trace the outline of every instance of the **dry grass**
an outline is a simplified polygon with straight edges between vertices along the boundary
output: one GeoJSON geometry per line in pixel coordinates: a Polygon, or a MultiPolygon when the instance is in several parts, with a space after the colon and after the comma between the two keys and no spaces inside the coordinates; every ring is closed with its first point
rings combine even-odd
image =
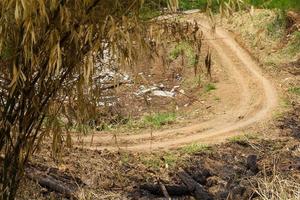
{"type": "Polygon", "coordinates": [[[277,173],[275,169],[274,170],[272,176],[268,176],[266,175],[262,178],[257,179],[257,186],[255,190],[256,192],[262,200],[299,200],[300,198],[300,183],[295,180],[291,177],[284,177],[278,173],[277,173]]]}
{"type": "Polygon", "coordinates": [[[257,59],[264,64],[272,68],[275,67],[280,67],[282,63],[288,63],[297,60],[299,57],[299,34],[297,31],[288,37],[286,34],[286,21],[285,17],[281,11],[277,10],[258,9],[254,9],[251,13],[245,11],[236,13],[230,18],[222,20],[222,25],[229,29],[233,31],[238,35],[237,40],[250,50],[257,59]]]}

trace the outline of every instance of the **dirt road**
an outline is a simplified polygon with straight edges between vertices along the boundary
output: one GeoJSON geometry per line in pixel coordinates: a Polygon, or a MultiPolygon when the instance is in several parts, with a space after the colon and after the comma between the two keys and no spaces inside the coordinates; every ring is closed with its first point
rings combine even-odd
{"type": "Polygon", "coordinates": [[[190,124],[182,127],[149,133],[143,133],[136,135],[123,135],[116,138],[110,135],[96,135],[83,138],[83,147],[91,149],[104,149],[115,150],[120,148],[125,150],[140,151],[145,151],[166,149],[177,148],[190,143],[200,143],[207,144],[218,143],[223,141],[230,137],[240,134],[240,131],[256,125],[271,118],[272,111],[276,108],[278,100],[277,93],[270,80],[263,73],[256,62],[251,57],[234,39],[230,34],[218,26],[213,34],[209,24],[205,18],[203,19],[198,19],[198,23],[202,26],[202,30],[214,53],[218,57],[218,61],[229,75],[234,85],[230,92],[225,94],[230,101],[231,97],[235,105],[230,108],[226,108],[226,112],[217,115],[208,121],[202,122],[195,120],[190,124]],[[90,145],[91,140],[94,142],[90,145]]]}

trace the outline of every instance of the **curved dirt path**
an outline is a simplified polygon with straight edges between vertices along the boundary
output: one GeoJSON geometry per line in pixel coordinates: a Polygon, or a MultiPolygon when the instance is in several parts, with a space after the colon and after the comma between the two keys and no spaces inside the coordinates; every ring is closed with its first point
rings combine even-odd
{"type": "Polygon", "coordinates": [[[271,114],[277,104],[277,93],[270,81],[266,78],[256,62],[251,57],[233,38],[230,34],[221,28],[217,27],[215,33],[212,33],[209,23],[204,18],[198,21],[202,28],[205,38],[207,38],[211,47],[217,55],[220,64],[228,71],[236,86],[235,91],[232,91],[232,96],[238,96],[237,105],[230,109],[225,114],[219,115],[208,121],[204,122],[194,121],[192,125],[189,125],[179,128],[153,132],[152,134],[148,133],[135,135],[123,135],[116,138],[110,135],[95,135],[82,138],[82,147],[92,149],[106,149],[113,150],[122,149],[136,151],[145,151],[165,149],[177,148],[189,143],[199,142],[205,144],[219,143],[230,137],[237,135],[239,130],[245,129],[260,122],[265,121],[271,117],[271,114]],[[92,146],[89,144],[93,141],[92,146]]]}

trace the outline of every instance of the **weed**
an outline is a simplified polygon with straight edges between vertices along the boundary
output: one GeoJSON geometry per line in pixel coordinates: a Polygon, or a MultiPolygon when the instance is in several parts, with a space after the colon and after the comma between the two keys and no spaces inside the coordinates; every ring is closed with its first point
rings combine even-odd
{"type": "Polygon", "coordinates": [[[286,108],[290,108],[291,106],[291,102],[288,100],[290,99],[284,98],[282,99],[281,99],[280,103],[282,107],[286,108]]]}
{"type": "Polygon", "coordinates": [[[144,157],[142,158],[142,162],[146,167],[158,170],[159,169],[161,165],[161,161],[159,157],[155,156],[150,156],[148,157],[144,157]]]}
{"type": "Polygon", "coordinates": [[[245,136],[243,137],[245,137],[249,140],[254,140],[259,138],[258,134],[254,133],[247,133],[243,135],[245,136]]]}
{"type": "Polygon", "coordinates": [[[212,83],[207,83],[209,84],[205,85],[204,90],[205,88],[205,92],[209,92],[217,89],[215,85],[212,83]]]}
{"type": "Polygon", "coordinates": [[[228,139],[228,140],[230,143],[234,143],[243,144],[248,143],[247,138],[243,135],[237,135],[239,136],[234,136],[228,139]]]}
{"type": "Polygon", "coordinates": [[[274,119],[278,119],[277,120],[282,118],[283,116],[284,118],[285,112],[283,111],[275,111],[273,114],[274,119]]]}
{"type": "Polygon", "coordinates": [[[242,145],[248,144],[249,143],[249,139],[250,140],[258,139],[258,135],[251,133],[246,133],[248,134],[234,136],[228,139],[229,142],[232,143],[236,143],[242,145]]]}
{"type": "Polygon", "coordinates": [[[143,6],[140,11],[140,18],[143,20],[147,20],[157,17],[161,14],[158,8],[155,8],[151,6],[143,6]]]}
{"type": "Polygon", "coordinates": [[[170,60],[174,60],[178,58],[182,53],[186,56],[188,60],[188,64],[189,66],[193,66],[195,64],[196,60],[195,53],[193,48],[189,43],[185,42],[180,42],[180,43],[176,45],[174,49],[169,53],[169,56],[170,60]]]}
{"type": "MultiPolygon", "coordinates": [[[[197,9],[206,10],[208,5],[208,1],[206,0],[181,0],[179,5],[180,9],[185,10],[197,9]]],[[[218,11],[219,5],[219,0],[211,0],[211,7],[214,12],[218,11]]]]}
{"type": "Polygon", "coordinates": [[[111,124],[107,123],[103,122],[105,123],[100,124],[100,126],[97,126],[96,129],[98,131],[110,131],[114,128],[111,124]]]}
{"type": "Polygon", "coordinates": [[[265,4],[266,7],[269,8],[276,8],[284,10],[293,9],[295,9],[300,10],[300,8],[299,1],[295,0],[273,0],[269,1],[268,3],[268,0],[265,4]]]}
{"type": "Polygon", "coordinates": [[[176,116],[175,113],[157,113],[157,114],[145,116],[142,121],[142,125],[143,123],[145,127],[152,127],[159,128],[164,125],[169,124],[175,121],[176,120],[176,116]]]}
{"type": "Polygon", "coordinates": [[[138,124],[137,120],[135,120],[131,118],[130,118],[126,124],[126,128],[130,130],[135,129],[139,127],[138,124]]]}
{"type": "Polygon", "coordinates": [[[146,128],[152,127],[153,128],[160,128],[161,126],[173,123],[176,119],[176,114],[174,113],[158,113],[154,114],[145,116],[140,119],[135,119],[129,118],[126,122],[126,124],[122,124],[118,125],[104,127],[100,130],[114,131],[131,130],[131,131],[146,128]]]}
{"type": "Polygon", "coordinates": [[[267,26],[268,33],[272,38],[277,39],[281,39],[283,37],[285,28],[286,26],[286,18],[284,13],[282,12],[278,12],[274,20],[269,24],[267,26]]]}
{"type": "Polygon", "coordinates": [[[149,155],[145,157],[144,156],[140,157],[141,161],[146,167],[156,170],[160,169],[162,167],[171,167],[176,165],[176,164],[181,158],[176,155],[176,154],[172,152],[168,152],[168,153],[159,154],[155,154],[149,155]]]}
{"type": "Polygon", "coordinates": [[[167,154],[163,156],[164,163],[169,166],[174,166],[178,160],[177,154],[176,156],[174,153],[167,153],[167,154]]]}
{"type": "Polygon", "coordinates": [[[126,153],[122,153],[121,156],[121,160],[122,164],[127,164],[130,160],[129,154],[125,152],[126,153]]]}
{"type": "Polygon", "coordinates": [[[286,48],[282,50],[284,51],[283,52],[293,57],[298,55],[300,52],[300,31],[296,31],[292,34],[291,39],[288,44],[286,48]]]}
{"type": "Polygon", "coordinates": [[[199,86],[203,85],[203,78],[204,80],[203,74],[200,74],[198,75],[188,79],[185,79],[182,84],[183,88],[186,89],[195,88],[199,86]]]}
{"type": "Polygon", "coordinates": [[[289,92],[297,95],[300,95],[300,87],[291,87],[293,88],[289,88],[289,92]]]}
{"type": "Polygon", "coordinates": [[[193,154],[201,152],[209,152],[211,151],[211,147],[207,145],[203,144],[200,144],[194,143],[189,145],[188,145],[182,148],[181,147],[181,152],[182,152],[186,154],[193,154]]]}
{"type": "Polygon", "coordinates": [[[215,96],[214,99],[216,101],[221,101],[220,97],[215,96]]]}
{"type": "Polygon", "coordinates": [[[175,47],[169,54],[169,58],[172,60],[173,60],[177,59],[183,50],[184,48],[182,44],[183,43],[179,44],[176,46],[175,47]]]}

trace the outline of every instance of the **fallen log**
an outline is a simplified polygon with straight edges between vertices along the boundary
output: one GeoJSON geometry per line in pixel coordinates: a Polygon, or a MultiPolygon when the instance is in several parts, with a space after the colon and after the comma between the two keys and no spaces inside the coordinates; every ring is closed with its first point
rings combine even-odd
{"type": "Polygon", "coordinates": [[[84,184],[80,179],[76,177],[76,178],[71,177],[64,173],[59,172],[59,170],[54,168],[50,168],[49,170],[43,171],[46,169],[37,169],[36,167],[32,166],[28,166],[25,171],[26,171],[26,177],[27,177],[31,180],[36,181],[40,186],[45,188],[49,191],[52,191],[63,196],[67,198],[76,199],[75,193],[79,186],[84,185],[84,184]]]}
{"type": "Polygon", "coordinates": [[[211,200],[213,199],[209,193],[197,182],[188,174],[184,171],[180,171],[178,174],[179,177],[182,181],[187,187],[190,192],[194,194],[194,197],[198,200],[211,200]]]}
{"type": "Polygon", "coordinates": [[[37,183],[43,187],[48,189],[49,191],[53,191],[62,195],[68,198],[74,198],[74,191],[61,184],[60,182],[49,176],[43,176],[31,174],[27,174],[27,177],[32,180],[37,182],[37,183]]]}
{"type": "Polygon", "coordinates": [[[27,177],[31,179],[32,180],[37,181],[39,185],[46,188],[51,191],[53,191],[57,193],[61,194],[66,197],[69,198],[74,198],[74,191],[68,188],[63,185],[58,181],[49,176],[44,176],[46,177],[41,176],[28,174],[27,177]]]}
{"type": "MultiPolygon", "coordinates": [[[[165,185],[165,187],[167,191],[170,196],[186,196],[191,194],[186,186],[182,185],[165,185]]],[[[142,184],[141,186],[140,184],[140,189],[148,191],[152,194],[160,196],[164,196],[163,191],[162,193],[161,186],[158,184],[142,184]]]]}

